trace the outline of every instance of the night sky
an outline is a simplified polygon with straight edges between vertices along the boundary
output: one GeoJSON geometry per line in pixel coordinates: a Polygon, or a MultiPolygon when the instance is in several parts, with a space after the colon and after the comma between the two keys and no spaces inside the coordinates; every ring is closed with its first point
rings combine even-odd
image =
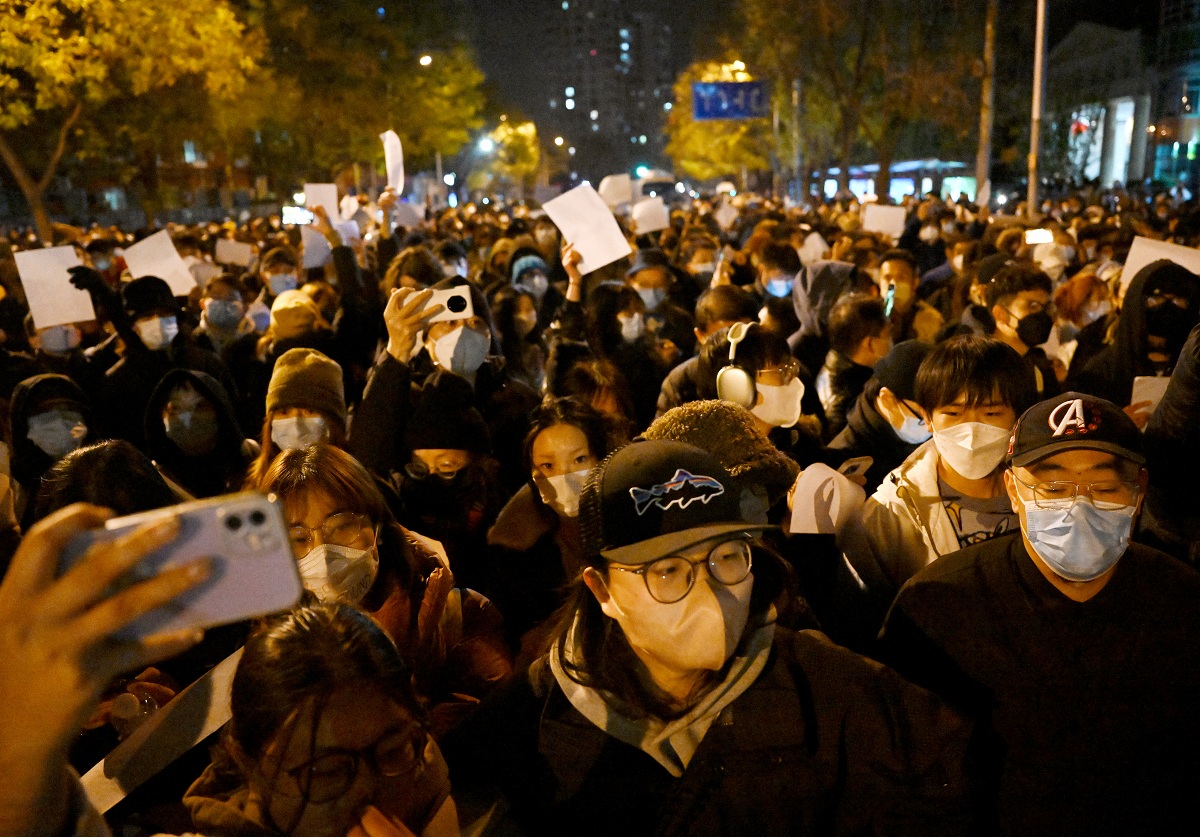
{"type": "MultiPolygon", "coordinates": [[[[464,0],[480,62],[500,99],[499,107],[517,107],[536,119],[542,105],[537,81],[542,71],[540,57],[545,48],[544,22],[547,14],[557,4],[548,0],[464,0]]],[[[676,31],[676,58],[682,68],[722,31],[722,17],[730,7],[729,0],[641,0],[644,8],[660,10],[676,31]]],[[[1051,46],[1068,33],[1076,22],[1088,20],[1124,28],[1136,26],[1140,21],[1152,26],[1157,16],[1158,0],[1049,0],[1050,38],[1051,46]]],[[[1005,6],[1032,4],[1032,0],[1001,0],[1002,14],[1005,6]]]]}

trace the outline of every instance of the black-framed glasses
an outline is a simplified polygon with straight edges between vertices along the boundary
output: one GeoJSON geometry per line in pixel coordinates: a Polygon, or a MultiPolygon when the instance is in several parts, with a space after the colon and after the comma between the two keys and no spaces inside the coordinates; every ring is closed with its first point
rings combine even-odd
{"type": "Polygon", "coordinates": [[[706,563],[710,576],[719,583],[730,586],[740,583],[749,575],[752,567],[751,548],[749,543],[744,537],[718,543],[700,560],[690,560],[680,555],[674,555],[656,560],[642,567],[630,568],[611,564],[610,569],[641,575],[652,598],[663,604],[675,603],[686,597],[694,585],[697,573],[696,566],[706,563]]]}
{"type": "Polygon", "coordinates": [[[348,791],[358,776],[365,761],[379,776],[394,777],[408,774],[419,775],[425,768],[425,751],[428,738],[426,731],[418,726],[386,734],[372,745],[362,749],[326,749],[321,755],[302,764],[282,771],[290,781],[277,783],[275,790],[285,796],[300,796],[315,804],[332,801],[348,791]]]}
{"type": "Polygon", "coordinates": [[[328,517],[320,527],[316,529],[297,524],[289,527],[289,538],[294,551],[299,555],[307,554],[312,548],[314,539],[314,532],[321,532],[322,543],[350,547],[360,542],[373,527],[370,517],[364,513],[346,512],[339,512],[328,517]]]}
{"type": "Polygon", "coordinates": [[[1063,481],[1044,482],[1031,485],[1022,481],[1014,472],[1013,477],[1015,481],[1032,492],[1035,506],[1044,509],[1068,509],[1072,507],[1080,495],[1087,497],[1097,509],[1114,510],[1130,507],[1135,504],[1139,495],[1139,489],[1136,484],[1120,480],[1110,480],[1085,484],[1063,481]]]}
{"type": "Polygon", "coordinates": [[[910,406],[906,400],[897,397],[897,402],[902,410],[907,410],[912,417],[916,418],[924,424],[926,422],[925,418],[910,406]]]}

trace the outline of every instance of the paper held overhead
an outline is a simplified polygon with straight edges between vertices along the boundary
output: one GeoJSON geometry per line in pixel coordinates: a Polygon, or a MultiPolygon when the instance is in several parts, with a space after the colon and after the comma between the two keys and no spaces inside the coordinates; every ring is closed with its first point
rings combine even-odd
{"type": "Polygon", "coordinates": [[[62,324],[88,321],[96,318],[89,293],[73,287],[70,282],[69,268],[79,265],[80,261],[73,246],[61,247],[16,252],[15,259],[35,327],[39,329],[62,324]]]}
{"type": "Polygon", "coordinates": [[[359,210],[359,203],[356,195],[348,194],[341,199],[339,206],[340,210],[340,219],[344,221],[348,221],[352,219],[359,210]]]}
{"type": "Polygon", "coordinates": [[[304,187],[305,201],[306,208],[311,211],[317,206],[324,206],[330,222],[338,221],[340,214],[336,184],[330,183],[306,183],[304,187]]]}
{"type": "Polygon", "coordinates": [[[388,186],[398,195],[402,194],[405,181],[402,145],[398,136],[393,130],[389,130],[379,136],[383,142],[388,186]]]}
{"type": "Polygon", "coordinates": [[[586,274],[629,255],[632,251],[610,210],[598,193],[589,184],[585,183],[544,204],[543,209],[559,229],[565,242],[571,243],[582,258],[579,267],[581,273],[586,274]]]}
{"type": "Polygon", "coordinates": [[[597,192],[608,207],[615,209],[623,204],[628,204],[632,202],[633,196],[632,180],[629,174],[616,174],[606,176],[601,180],[597,192]]]}
{"type": "Polygon", "coordinates": [[[1189,247],[1138,236],[1134,240],[1125,261],[1119,282],[1122,295],[1134,277],[1141,269],[1156,261],[1165,259],[1173,262],[1200,276],[1200,251],[1189,247]]]}
{"type": "Polygon", "coordinates": [[[310,226],[300,227],[302,248],[302,269],[306,269],[323,267],[332,260],[332,250],[328,242],[323,235],[310,226]]]}
{"type": "Polygon", "coordinates": [[[642,200],[635,204],[630,212],[636,234],[641,235],[665,229],[670,226],[669,212],[663,199],[657,196],[642,200]]]}
{"type": "Polygon", "coordinates": [[[419,226],[422,221],[422,217],[414,206],[410,204],[402,202],[398,202],[392,209],[393,224],[410,229],[419,226]]]}
{"type": "Polygon", "coordinates": [[[894,241],[899,239],[904,232],[906,219],[906,210],[899,206],[887,206],[876,203],[870,203],[864,206],[862,226],[864,231],[884,234],[894,241]]]}
{"type": "Polygon", "coordinates": [[[214,259],[217,263],[244,267],[248,267],[253,261],[255,254],[253,244],[227,239],[220,239],[216,242],[214,259]]]}
{"type": "Polygon", "coordinates": [[[196,279],[178,253],[167,231],[162,230],[125,249],[124,257],[131,276],[136,279],[146,276],[156,276],[166,281],[175,296],[187,296],[196,285],[196,279]]]}

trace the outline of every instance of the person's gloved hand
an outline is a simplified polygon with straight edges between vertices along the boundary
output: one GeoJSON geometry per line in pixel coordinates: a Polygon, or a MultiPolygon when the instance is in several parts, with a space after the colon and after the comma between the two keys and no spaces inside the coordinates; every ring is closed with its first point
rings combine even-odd
{"type": "Polygon", "coordinates": [[[85,265],[78,265],[68,269],[71,284],[78,289],[89,292],[96,291],[109,291],[108,286],[102,275],[93,268],[85,265]]]}

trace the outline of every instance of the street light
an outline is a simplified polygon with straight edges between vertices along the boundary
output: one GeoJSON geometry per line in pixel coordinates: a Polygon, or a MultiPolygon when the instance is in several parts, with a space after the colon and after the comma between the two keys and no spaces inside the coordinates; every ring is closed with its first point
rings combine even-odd
{"type": "Polygon", "coordinates": [[[425,67],[430,66],[433,60],[432,56],[428,54],[423,54],[419,59],[420,65],[425,67]]]}
{"type": "Polygon", "coordinates": [[[559,136],[555,138],[554,143],[556,146],[560,147],[564,145],[564,137],[559,136]]]}
{"type": "Polygon", "coordinates": [[[495,149],[495,143],[490,137],[483,137],[478,144],[478,149],[480,152],[485,154],[490,153],[495,149]]]}

